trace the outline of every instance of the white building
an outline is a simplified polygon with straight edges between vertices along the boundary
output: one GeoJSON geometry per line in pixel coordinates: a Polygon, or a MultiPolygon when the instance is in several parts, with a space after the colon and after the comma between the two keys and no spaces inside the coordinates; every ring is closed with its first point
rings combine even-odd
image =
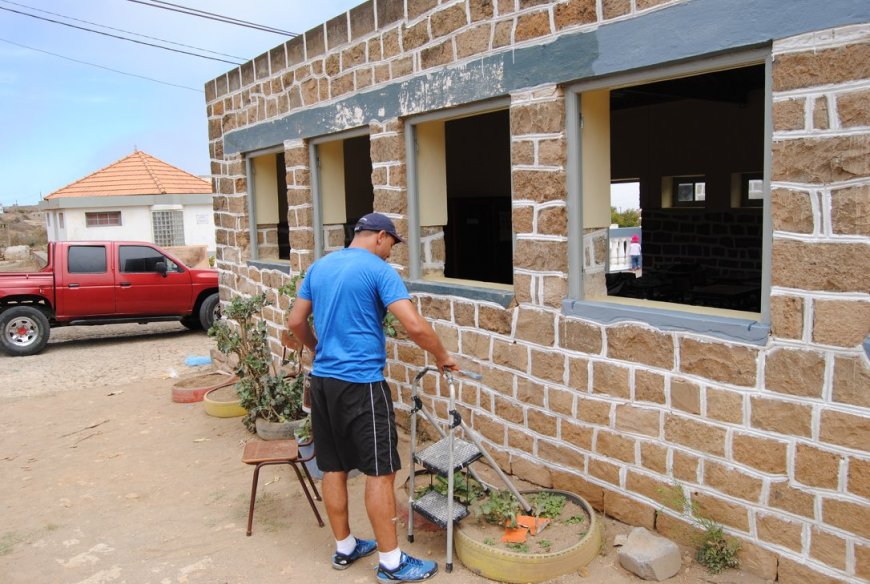
{"type": "Polygon", "coordinates": [[[129,240],[148,241],[164,247],[204,246],[209,255],[213,255],[216,246],[212,204],[212,187],[210,182],[166,163],[148,154],[137,150],[128,156],[46,196],[39,206],[44,211],[48,241],[129,240]]]}

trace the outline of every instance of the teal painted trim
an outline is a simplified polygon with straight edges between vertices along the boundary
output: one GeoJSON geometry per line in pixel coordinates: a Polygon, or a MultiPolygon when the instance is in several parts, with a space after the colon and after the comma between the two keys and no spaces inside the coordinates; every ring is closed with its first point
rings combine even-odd
{"type": "Polygon", "coordinates": [[[576,316],[606,325],[622,322],[642,322],[661,330],[702,334],[730,341],[763,346],[767,344],[770,332],[769,325],[752,319],[730,318],[654,308],[637,307],[605,302],[577,301],[568,299],[563,301],[563,313],[567,316],[576,316]]]}
{"type": "Polygon", "coordinates": [[[384,120],[473,103],[542,84],[567,83],[738,50],[767,46],[774,40],[821,29],[870,22],[870,3],[865,0],[788,0],[692,0],[635,17],[606,24],[591,30],[557,34],[550,42],[503,51],[439,70],[427,71],[407,80],[352,94],[331,104],[298,110],[282,118],[226,133],[224,137],[224,153],[229,154],[257,150],[280,144],[286,139],[312,138],[366,125],[372,120],[384,120]]]}
{"type": "Polygon", "coordinates": [[[495,303],[505,308],[509,306],[514,300],[514,293],[484,288],[480,288],[446,283],[417,280],[418,281],[406,281],[406,285],[410,293],[425,293],[438,295],[458,297],[476,301],[483,301],[495,303]]]}

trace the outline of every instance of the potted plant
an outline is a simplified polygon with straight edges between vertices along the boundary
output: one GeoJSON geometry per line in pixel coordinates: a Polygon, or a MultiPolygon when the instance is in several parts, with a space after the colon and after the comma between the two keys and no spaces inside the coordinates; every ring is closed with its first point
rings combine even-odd
{"type": "Polygon", "coordinates": [[[273,357],[270,348],[266,323],[260,316],[263,309],[271,304],[264,292],[247,298],[235,296],[223,312],[224,318],[216,322],[209,332],[209,336],[215,338],[218,350],[228,356],[228,362],[235,362],[235,374],[240,378],[235,386],[242,408],[248,410],[242,421],[250,432],[256,431],[262,439],[275,439],[292,438],[294,430],[301,425],[305,417],[302,407],[302,397],[304,381],[297,350],[285,350],[279,365],[273,357]]]}

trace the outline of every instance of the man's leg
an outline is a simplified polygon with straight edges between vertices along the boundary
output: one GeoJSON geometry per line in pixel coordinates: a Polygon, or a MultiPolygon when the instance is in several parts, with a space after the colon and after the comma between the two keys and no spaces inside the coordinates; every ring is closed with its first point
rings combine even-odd
{"type": "Polygon", "coordinates": [[[337,541],[345,540],[350,534],[348,507],[347,478],[347,472],[324,472],[322,484],[322,494],[331,528],[337,541]]]}
{"type": "Polygon", "coordinates": [[[365,503],[368,516],[380,551],[385,552],[395,550],[398,546],[396,520],[396,508],[394,487],[395,473],[387,475],[366,477],[365,503]]]}

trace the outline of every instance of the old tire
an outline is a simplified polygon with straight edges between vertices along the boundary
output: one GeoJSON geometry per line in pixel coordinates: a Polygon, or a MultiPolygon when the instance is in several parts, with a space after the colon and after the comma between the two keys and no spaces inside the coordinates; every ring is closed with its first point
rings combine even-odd
{"type": "Polygon", "coordinates": [[[50,328],[48,319],[42,311],[32,306],[14,306],[4,311],[0,316],[0,332],[2,336],[0,344],[5,352],[13,356],[24,356],[36,354],[43,350],[48,341],[50,328]]]}
{"type": "Polygon", "coordinates": [[[231,392],[225,389],[234,386],[228,385],[212,389],[205,393],[202,400],[204,407],[206,413],[212,416],[224,418],[244,416],[247,412],[246,408],[241,407],[240,402],[234,391],[231,392]]]}
{"type": "Polygon", "coordinates": [[[454,541],[456,554],[465,567],[474,573],[496,581],[512,583],[535,583],[549,580],[568,573],[577,572],[592,561],[598,554],[602,544],[601,524],[591,506],[585,499],[573,493],[550,489],[541,490],[565,496],[582,507],[590,518],[589,528],[584,536],[576,543],[570,547],[558,552],[539,554],[520,553],[494,547],[472,539],[464,532],[461,523],[454,533],[455,537],[454,541]]]}
{"type": "Polygon", "coordinates": [[[280,440],[293,439],[297,429],[301,428],[305,421],[304,419],[281,422],[275,422],[269,421],[259,417],[255,419],[255,426],[257,435],[263,440],[280,440]]]}
{"type": "Polygon", "coordinates": [[[173,385],[171,392],[172,401],[178,403],[192,403],[202,401],[205,394],[210,391],[228,385],[234,384],[238,381],[238,377],[234,375],[223,374],[219,371],[199,375],[193,378],[182,380],[173,385]]]}
{"type": "Polygon", "coordinates": [[[202,328],[207,331],[209,330],[219,316],[219,297],[218,293],[213,293],[204,299],[200,307],[199,314],[199,321],[202,328]]]}

